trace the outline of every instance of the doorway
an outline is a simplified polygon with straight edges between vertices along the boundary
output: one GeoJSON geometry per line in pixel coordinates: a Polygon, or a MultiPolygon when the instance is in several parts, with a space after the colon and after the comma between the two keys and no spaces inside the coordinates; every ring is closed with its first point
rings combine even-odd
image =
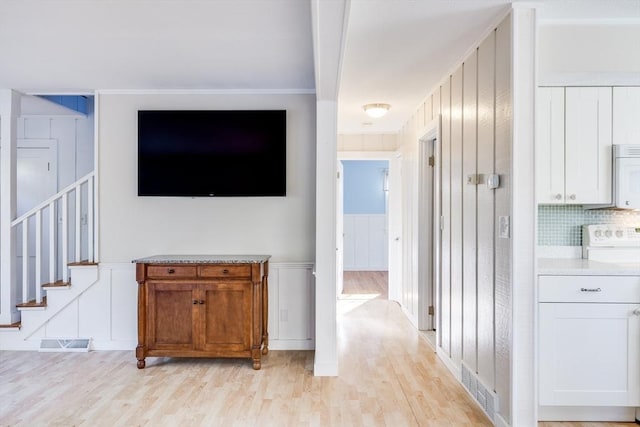
{"type": "Polygon", "coordinates": [[[401,254],[398,249],[401,231],[399,194],[399,165],[398,156],[393,152],[338,152],[338,184],[337,195],[339,199],[337,204],[337,244],[338,252],[337,269],[339,286],[337,294],[339,299],[385,299],[398,300],[400,281],[401,254]]]}
{"type": "Polygon", "coordinates": [[[440,229],[439,196],[440,198],[439,183],[438,131],[437,126],[425,134],[419,141],[418,210],[418,256],[421,261],[418,265],[418,328],[424,332],[428,340],[435,346],[439,312],[438,301],[440,229]]]}

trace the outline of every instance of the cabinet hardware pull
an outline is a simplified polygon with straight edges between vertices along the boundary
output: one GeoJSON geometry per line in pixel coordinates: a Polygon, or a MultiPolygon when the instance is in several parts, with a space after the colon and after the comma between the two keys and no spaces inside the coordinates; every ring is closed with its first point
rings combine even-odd
{"type": "Polygon", "coordinates": [[[600,288],[580,288],[581,292],[600,292],[603,290],[600,288]]]}
{"type": "Polygon", "coordinates": [[[635,308],[637,309],[633,310],[633,315],[640,316],[640,308],[635,308]]]}
{"type": "Polygon", "coordinates": [[[199,303],[198,302],[197,300],[193,300],[193,304],[195,305],[199,303]]]}
{"type": "Polygon", "coordinates": [[[224,274],[228,274],[229,272],[229,270],[228,269],[224,269],[223,272],[224,274]]]}
{"type": "Polygon", "coordinates": [[[201,305],[205,303],[205,301],[203,300],[199,300],[199,304],[201,304],[201,305]]]}
{"type": "Polygon", "coordinates": [[[576,196],[575,194],[571,194],[569,197],[570,200],[576,200],[576,196]]]}
{"type": "Polygon", "coordinates": [[[175,269],[171,268],[169,270],[168,268],[168,273],[171,274],[175,273],[175,269]]]}

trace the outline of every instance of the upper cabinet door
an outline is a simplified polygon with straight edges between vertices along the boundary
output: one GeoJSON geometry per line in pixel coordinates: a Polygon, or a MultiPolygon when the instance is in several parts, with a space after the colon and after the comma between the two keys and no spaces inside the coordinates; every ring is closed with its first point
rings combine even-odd
{"type": "Polygon", "coordinates": [[[613,90],[613,144],[640,144],[640,87],[615,87],[613,90]]]}
{"type": "Polygon", "coordinates": [[[565,202],[573,204],[607,204],[612,202],[612,87],[571,87],[565,89],[565,202]]]}
{"type": "Polygon", "coordinates": [[[565,167],[564,120],[564,87],[543,87],[538,89],[537,111],[536,154],[536,166],[537,202],[544,204],[561,204],[565,203],[564,185],[565,181],[564,171],[565,167]]]}

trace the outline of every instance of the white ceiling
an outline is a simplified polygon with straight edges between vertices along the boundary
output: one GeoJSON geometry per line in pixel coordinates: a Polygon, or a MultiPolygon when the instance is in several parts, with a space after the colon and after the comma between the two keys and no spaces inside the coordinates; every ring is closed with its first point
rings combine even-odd
{"type": "Polygon", "coordinates": [[[315,86],[311,29],[310,2],[297,0],[43,0],[1,0],[0,5],[0,87],[46,92],[75,91],[98,89],[281,89],[313,90],[315,86]]]}
{"type": "MultiPolygon", "coordinates": [[[[315,89],[310,0],[0,0],[0,88],[12,88],[31,93],[81,93],[99,89],[274,90],[311,91],[315,89]]],[[[408,119],[422,100],[459,61],[495,20],[503,14],[511,0],[351,0],[339,96],[339,131],[343,133],[397,132],[408,119]],[[392,104],[389,114],[381,119],[368,119],[361,106],[371,101],[392,104]]],[[[640,23],[640,0],[533,0],[544,5],[539,15],[548,22],[598,21],[640,23]]]]}

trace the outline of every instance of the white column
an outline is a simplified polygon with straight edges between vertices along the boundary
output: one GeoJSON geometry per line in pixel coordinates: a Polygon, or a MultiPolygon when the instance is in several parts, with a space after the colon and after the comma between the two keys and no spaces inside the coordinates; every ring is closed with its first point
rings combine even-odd
{"type": "Polygon", "coordinates": [[[17,119],[20,114],[20,93],[9,89],[0,89],[0,324],[10,324],[19,320],[19,314],[16,308],[17,298],[17,291],[15,257],[15,233],[10,225],[16,214],[16,167],[17,119]]]}
{"type": "Polygon", "coordinates": [[[336,302],[336,205],[337,141],[337,101],[318,101],[316,116],[317,120],[316,177],[316,285],[316,323],[314,376],[338,376],[336,302]]]}
{"type": "Polygon", "coordinates": [[[535,341],[534,337],[536,268],[535,240],[536,218],[534,161],[536,62],[536,10],[529,4],[515,4],[512,13],[512,74],[513,128],[512,161],[512,210],[513,214],[512,225],[512,317],[513,321],[511,394],[512,416],[509,424],[513,426],[537,426],[537,402],[535,341]]]}

